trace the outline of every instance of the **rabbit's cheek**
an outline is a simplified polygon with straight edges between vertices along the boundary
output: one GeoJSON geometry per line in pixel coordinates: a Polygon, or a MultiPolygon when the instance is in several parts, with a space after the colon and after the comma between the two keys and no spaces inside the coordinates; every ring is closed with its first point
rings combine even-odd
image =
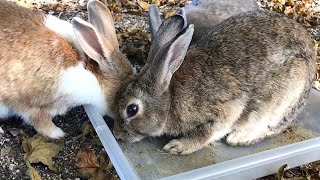
{"type": "Polygon", "coordinates": [[[117,139],[120,139],[124,141],[131,142],[136,142],[142,140],[145,136],[141,134],[138,133],[132,129],[130,128],[132,127],[126,126],[120,131],[115,132],[115,135],[117,139]]]}
{"type": "Polygon", "coordinates": [[[144,136],[140,134],[130,134],[132,135],[128,136],[127,141],[132,142],[137,142],[142,140],[145,136],[144,136]]]}
{"type": "Polygon", "coordinates": [[[121,140],[125,140],[125,132],[123,131],[119,131],[121,130],[114,129],[114,134],[116,138],[117,139],[121,140]]]}

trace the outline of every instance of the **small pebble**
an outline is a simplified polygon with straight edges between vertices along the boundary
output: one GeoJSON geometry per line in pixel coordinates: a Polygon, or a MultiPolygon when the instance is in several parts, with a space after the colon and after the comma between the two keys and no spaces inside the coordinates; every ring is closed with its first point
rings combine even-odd
{"type": "Polygon", "coordinates": [[[9,170],[12,171],[13,171],[13,170],[15,166],[15,164],[10,164],[9,166],[9,170]]]}
{"type": "Polygon", "coordinates": [[[2,157],[10,153],[11,149],[11,148],[12,147],[8,146],[4,148],[1,148],[0,153],[0,154],[2,157]]]}
{"type": "Polygon", "coordinates": [[[21,131],[23,130],[16,128],[11,128],[9,131],[11,135],[15,137],[23,132],[21,131]]]}
{"type": "Polygon", "coordinates": [[[294,174],[290,171],[285,171],[284,176],[284,177],[289,178],[293,178],[294,176],[294,174]]]}

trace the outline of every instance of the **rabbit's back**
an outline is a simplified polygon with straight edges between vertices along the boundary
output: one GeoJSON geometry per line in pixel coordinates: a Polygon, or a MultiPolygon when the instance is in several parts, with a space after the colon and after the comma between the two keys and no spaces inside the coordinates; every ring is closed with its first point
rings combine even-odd
{"type": "Polygon", "coordinates": [[[307,31],[299,24],[277,13],[270,13],[259,11],[245,13],[231,18],[216,26],[210,33],[202,38],[194,45],[190,47],[186,59],[182,65],[188,70],[185,72],[194,71],[193,75],[199,76],[199,80],[204,76],[211,78],[219,78],[215,74],[217,70],[231,71],[238,80],[240,84],[252,83],[264,80],[267,76],[271,75],[267,72],[283,71],[294,57],[300,58],[307,67],[310,72],[310,82],[315,68],[315,47],[307,31]]]}
{"type": "Polygon", "coordinates": [[[2,18],[0,20],[0,26],[2,30],[0,33],[2,39],[3,37],[4,39],[4,35],[8,35],[9,31],[12,34],[17,33],[15,34],[20,34],[27,33],[32,29],[36,32],[39,28],[44,26],[43,22],[45,17],[45,15],[38,11],[34,10],[27,9],[23,7],[17,5],[11,2],[9,2],[5,0],[0,0],[0,14],[2,18]]]}
{"type": "Polygon", "coordinates": [[[230,17],[244,12],[251,11],[259,9],[258,3],[254,0],[227,0],[229,1],[221,0],[200,0],[197,2],[193,2],[193,5],[188,5],[185,7],[188,24],[195,24],[195,32],[193,38],[194,42],[203,36],[207,34],[208,30],[219,23],[226,19],[230,17]]]}
{"type": "Polygon", "coordinates": [[[79,60],[79,55],[73,46],[62,36],[46,27],[46,16],[39,12],[28,9],[18,6],[11,2],[0,0],[0,70],[1,82],[3,85],[0,89],[0,102],[10,102],[18,105],[22,102],[28,102],[36,104],[43,103],[55,93],[51,89],[55,89],[59,80],[59,76],[62,70],[77,64],[79,60]],[[38,98],[33,98],[36,93],[38,98]]]}
{"type": "MultiPolygon", "coordinates": [[[[191,46],[181,67],[173,77],[172,87],[177,95],[173,102],[179,111],[178,114],[189,114],[188,119],[197,119],[202,122],[217,116],[219,114],[228,117],[235,117],[230,119],[226,118],[225,122],[234,124],[241,114],[242,119],[254,110],[262,117],[275,117],[273,121],[266,120],[266,124],[271,123],[270,127],[277,126],[282,118],[289,122],[295,117],[311,87],[315,72],[315,62],[316,56],[315,47],[307,32],[301,25],[278,14],[258,11],[245,13],[231,18],[218,25],[207,35],[202,38],[195,44],[191,46]],[[259,113],[260,108],[267,109],[259,113]],[[279,113],[272,113],[276,108],[279,113]],[[189,113],[190,109],[194,109],[193,113],[189,113]],[[224,103],[223,107],[218,104],[224,103]],[[225,110],[230,108],[230,112],[225,110]],[[262,112],[267,114],[262,116],[262,112]]],[[[255,122],[250,122],[256,126],[255,122]]]]}

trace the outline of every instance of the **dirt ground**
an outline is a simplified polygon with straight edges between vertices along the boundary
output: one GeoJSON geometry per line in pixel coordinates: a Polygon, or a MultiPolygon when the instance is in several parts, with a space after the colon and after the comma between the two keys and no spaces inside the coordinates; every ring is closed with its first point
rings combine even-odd
{"type": "MultiPolygon", "coordinates": [[[[79,158],[78,153],[82,151],[89,151],[94,153],[100,161],[100,159],[107,156],[96,135],[88,124],[89,120],[82,107],[78,107],[71,110],[67,115],[54,118],[54,123],[68,134],[64,139],[54,143],[63,143],[64,147],[53,159],[53,163],[58,167],[58,171],[54,172],[41,163],[32,164],[42,178],[47,180],[70,179],[86,179],[90,178],[79,171],[79,165],[77,165],[79,158]],[[82,129],[87,126],[86,132],[82,129]]],[[[114,14],[117,31],[122,50],[134,64],[141,66],[146,58],[150,43],[150,39],[147,22],[147,13],[145,9],[135,1],[123,0],[101,0],[107,4],[114,14]]],[[[24,150],[22,146],[23,140],[33,137],[36,133],[32,127],[23,124],[19,118],[15,117],[4,121],[0,121],[0,126],[5,131],[0,133],[0,179],[30,179],[28,172],[28,167],[24,159],[24,150]]],[[[74,17],[80,17],[87,20],[86,0],[60,0],[56,1],[36,0],[11,0],[17,3],[24,6],[42,11],[45,13],[54,15],[58,17],[69,21],[74,17]]],[[[283,176],[287,179],[320,179],[320,161],[319,161],[291,169],[284,172],[283,176]]],[[[169,16],[176,9],[190,2],[186,0],[153,0],[153,2],[160,3],[162,12],[164,16],[169,16]]],[[[314,20],[313,17],[303,16],[299,21],[306,24],[306,26],[315,40],[320,40],[320,35],[318,28],[318,19],[314,20]]],[[[102,179],[119,179],[115,171],[110,164],[107,168],[102,168],[101,171],[104,175],[102,179]]],[[[274,6],[273,10],[277,10],[286,13],[290,16],[289,10],[283,10],[283,8],[274,4],[270,5],[271,1],[265,0],[257,0],[263,8],[271,8],[268,6],[274,6]]],[[[276,179],[276,175],[271,175],[260,179],[267,180],[276,179]]],[[[311,8],[318,10],[320,8],[316,6],[311,8]]],[[[315,1],[315,5],[319,5],[319,1],[315,1]]],[[[90,177],[94,180],[99,178],[90,177]]],[[[319,17],[319,13],[315,16],[319,17]]],[[[105,161],[109,161],[106,157],[105,161]]]]}

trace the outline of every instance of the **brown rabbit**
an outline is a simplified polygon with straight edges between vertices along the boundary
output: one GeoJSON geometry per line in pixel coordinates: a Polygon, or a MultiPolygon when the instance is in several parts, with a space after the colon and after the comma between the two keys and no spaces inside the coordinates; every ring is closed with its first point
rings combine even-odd
{"type": "MultiPolygon", "coordinates": [[[[192,43],[195,42],[203,36],[207,34],[209,30],[211,30],[213,26],[218,24],[224,20],[234,15],[249,11],[258,10],[259,6],[255,0],[192,0],[192,4],[187,5],[178,11],[182,16],[186,18],[187,24],[194,24],[194,29],[195,29],[192,41],[192,43]]],[[[149,18],[148,20],[152,39],[154,39],[157,31],[161,23],[161,19],[159,11],[156,5],[152,4],[149,8],[149,13],[148,11],[149,18]]]]}
{"type": "Polygon", "coordinates": [[[138,141],[145,137],[167,135],[177,137],[164,146],[164,150],[174,154],[188,154],[196,151],[206,146],[211,142],[218,140],[226,136],[226,142],[232,145],[248,145],[259,141],[270,135],[278,134],[292,122],[303,105],[310,89],[314,78],[316,53],[314,44],[306,30],[299,24],[277,13],[257,11],[233,16],[214,27],[210,32],[188,48],[192,35],[192,25],[181,31],[184,21],[182,17],[177,15],[166,20],[160,27],[152,44],[149,56],[148,63],[138,75],[128,78],[117,94],[115,110],[118,120],[115,125],[115,136],[126,141],[138,141]]]}
{"type": "Polygon", "coordinates": [[[0,76],[1,80],[0,95],[0,117],[5,118],[14,115],[20,115],[24,121],[29,123],[40,133],[50,138],[59,138],[64,136],[64,132],[53,124],[52,117],[59,114],[64,114],[69,108],[84,104],[93,104],[102,115],[106,114],[112,116],[109,106],[113,102],[116,90],[125,77],[133,73],[131,65],[124,55],[120,52],[111,14],[105,6],[96,0],[88,2],[89,19],[93,25],[79,19],[74,19],[71,24],[52,16],[18,6],[13,3],[4,0],[0,0],[0,76]],[[85,57],[84,51],[90,58],[85,57]]]}

